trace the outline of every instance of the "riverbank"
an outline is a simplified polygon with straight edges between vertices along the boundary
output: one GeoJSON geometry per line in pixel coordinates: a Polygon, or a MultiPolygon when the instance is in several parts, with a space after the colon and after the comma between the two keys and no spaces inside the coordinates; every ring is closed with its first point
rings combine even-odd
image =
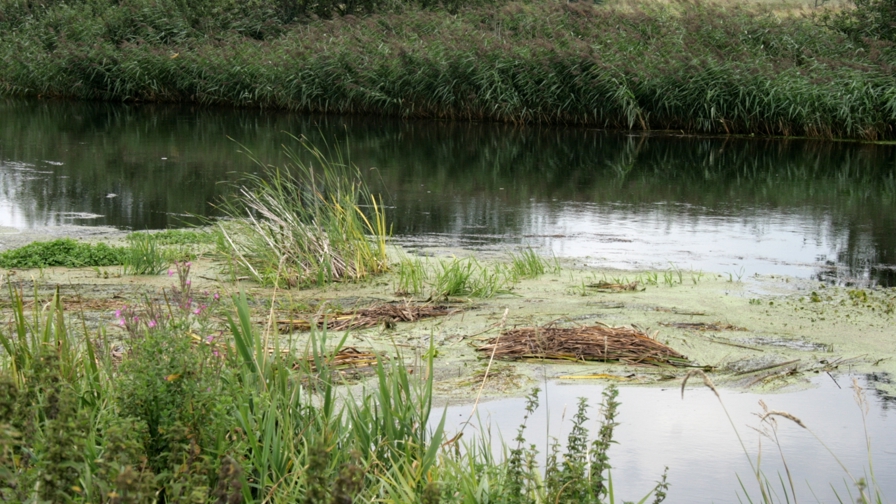
{"type": "Polygon", "coordinates": [[[627,130],[671,130],[697,133],[774,135],[885,140],[896,137],[896,88],[893,84],[894,53],[891,42],[847,37],[800,13],[776,13],[767,9],[695,4],[656,5],[514,2],[461,8],[455,13],[410,7],[365,15],[283,22],[273,17],[265,29],[248,30],[244,25],[206,22],[152,2],[103,7],[88,2],[55,5],[30,16],[3,16],[0,50],[6,64],[0,72],[0,93],[10,96],[95,100],[213,104],[320,112],[521,123],[572,124],[627,130]]]}

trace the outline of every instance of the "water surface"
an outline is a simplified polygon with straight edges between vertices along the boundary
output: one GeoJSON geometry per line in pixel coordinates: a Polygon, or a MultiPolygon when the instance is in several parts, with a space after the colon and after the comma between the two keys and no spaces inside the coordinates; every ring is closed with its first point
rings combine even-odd
{"type": "MultiPolygon", "coordinates": [[[[671,485],[666,503],[729,503],[748,502],[737,480],[741,477],[753,502],[762,502],[751,466],[734,430],[716,396],[695,379],[682,398],[677,382],[667,389],[630,387],[620,388],[615,444],[609,451],[617,502],[639,500],[656,484],[665,467],[669,467],[668,481],[671,485]]],[[[857,478],[870,476],[862,415],[848,377],[831,378],[822,374],[812,389],[789,393],[761,394],[721,390],[721,397],[753,463],[761,452],[760,468],[774,486],[778,502],[785,502],[778,477],[787,478],[781,459],[782,452],[792,475],[798,502],[838,502],[837,493],[844,502],[851,502],[848,491],[856,491],[837,459],[857,478]],[[758,402],[763,399],[770,410],[786,411],[803,421],[808,431],[785,419],[777,418],[780,453],[772,437],[762,436],[750,427],[763,428],[756,414],[763,411],[758,402]]],[[[547,382],[539,396],[540,406],[527,422],[526,440],[536,445],[543,465],[550,438],[558,438],[564,448],[580,396],[587,400],[590,421],[586,424],[593,437],[598,429],[598,412],[603,386],[578,383],[547,382]]],[[[885,499],[896,494],[896,437],[892,436],[896,422],[892,399],[868,393],[869,411],[864,421],[870,438],[874,471],[885,499]]],[[[469,442],[488,430],[495,441],[502,436],[511,444],[525,411],[525,399],[517,398],[479,404],[476,418],[463,429],[465,441],[469,442]]],[[[470,417],[471,405],[449,407],[446,412],[447,430],[452,437],[470,417]]],[[[860,386],[869,386],[867,378],[859,377],[860,386]]]]}
{"type": "Polygon", "coordinates": [[[837,142],[619,134],[579,128],[520,128],[515,126],[404,121],[378,118],[312,117],[265,111],[89,103],[0,101],[0,226],[34,228],[64,224],[109,225],[127,229],[160,229],[194,221],[189,215],[215,216],[214,202],[228,194],[239,173],[259,169],[241,150],[251,150],[263,163],[283,163],[282,145],[297,146],[288,134],[306,136],[318,145],[340,143],[386,201],[396,240],[411,248],[452,247],[504,250],[527,245],[563,257],[581,257],[586,264],[627,268],[687,268],[730,275],[785,274],[843,283],[896,285],[896,146],[837,142]]]}

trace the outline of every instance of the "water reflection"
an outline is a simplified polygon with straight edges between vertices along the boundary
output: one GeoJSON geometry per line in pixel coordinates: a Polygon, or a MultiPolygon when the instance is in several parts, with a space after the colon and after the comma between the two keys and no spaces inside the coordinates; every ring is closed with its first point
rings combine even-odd
{"type": "Polygon", "coordinates": [[[191,220],[186,215],[215,215],[211,203],[224,196],[239,172],[256,169],[231,136],[266,163],[282,163],[281,144],[291,142],[285,132],[309,137],[318,144],[346,138],[350,156],[389,203],[396,236],[406,244],[419,247],[453,245],[487,248],[529,245],[569,256],[591,256],[594,263],[633,267],[688,267],[721,273],[784,273],[837,282],[896,284],[896,146],[824,142],[624,135],[581,129],[520,129],[511,126],[398,121],[385,119],[296,116],[289,113],[128,105],[7,101],[0,103],[0,226],[33,227],[67,223],[114,226],[137,229],[167,227],[191,220]]]}
{"type": "MultiPolygon", "coordinates": [[[[700,385],[688,389],[683,400],[677,386],[668,389],[620,387],[620,407],[614,445],[609,452],[617,501],[637,501],[653,487],[666,466],[670,467],[668,502],[703,502],[726,503],[747,502],[736,478],[741,478],[754,500],[760,496],[750,465],[726,415],[714,394],[700,385]]],[[[739,393],[722,389],[721,396],[754,461],[759,449],[760,435],[749,426],[760,427],[755,413],[762,411],[757,401],[764,400],[770,409],[789,412],[804,422],[811,432],[783,419],[779,421],[778,437],[795,485],[798,501],[839,502],[834,493],[847,496],[849,478],[838,463],[812,434],[818,435],[855,477],[865,477],[868,460],[860,407],[855,403],[849,377],[838,377],[836,383],[826,375],[815,381],[815,388],[792,393],[770,394],[739,393]]],[[[550,436],[565,444],[579,396],[587,398],[591,420],[587,426],[593,435],[597,429],[597,412],[603,386],[549,382],[539,396],[540,407],[527,422],[526,439],[537,446],[543,464],[550,436]]],[[[896,418],[886,402],[868,397],[870,410],[866,420],[872,447],[874,469],[884,496],[896,494],[896,440],[892,435],[896,418]]],[[[474,442],[481,429],[490,431],[493,439],[514,439],[524,411],[525,399],[508,399],[479,404],[478,418],[463,429],[465,442],[474,442]]],[[[770,438],[763,438],[761,468],[779,493],[778,473],[786,478],[780,455],[770,438]]],[[[470,416],[471,405],[448,407],[446,414],[448,435],[453,436],[470,416]]],[[[872,387],[874,382],[861,376],[859,384],[872,387]]]]}

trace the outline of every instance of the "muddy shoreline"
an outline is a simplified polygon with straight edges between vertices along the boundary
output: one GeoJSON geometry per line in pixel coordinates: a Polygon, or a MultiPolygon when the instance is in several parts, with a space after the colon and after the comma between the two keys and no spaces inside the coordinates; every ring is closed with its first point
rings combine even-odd
{"type": "MultiPolygon", "coordinates": [[[[550,325],[565,327],[599,324],[635,327],[686,356],[694,366],[705,369],[719,387],[753,391],[791,391],[813,386],[811,380],[826,373],[831,376],[863,374],[873,378],[879,396],[896,398],[896,337],[894,333],[896,289],[831,287],[814,281],[771,275],[738,279],[723,275],[685,271],[667,283],[660,272],[653,284],[643,282],[655,272],[646,272],[585,268],[566,260],[560,271],[517,283],[511,292],[488,299],[450,299],[453,314],[412,322],[401,322],[352,331],[344,344],[357,349],[410,360],[421,359],[431,346],[435,351],[435,394],[439,403],[450,404],[520,396],[546,379],[575,383],[676,386],[690,368],[644,366],[614,363],[533,360],[492,362],[475,349],[504,329],[550,325]],[[633,282],[640,279],[637,290],[616,292],[587,287],[602,281],[633,282]]],[[[250,297],[259,330],[274,333],[270,317],[310,317],[323,310],[346,311],[400,301],[423,304],[426,299],[395,295],[396,278],[390,274],[357,284],[340,284],[318,289],[276,291],[231,278],[223,264],[208,256],[196,259],[191,272],[194,292],[218,293],[223,299],[244,289],[250,297]]],[[[84,319],[92,330],[103,326],[111,337],[122,331],[116,326],[114,310],[148,297],[161,299],[176,277],[121,275],[119,267],[1,271],[0,280],[20,286],[29,299],[36,281],[42,302],[58,288],[68,311],[84,319]]],[[[0,250],[17,247],[34,240],[65,237],[116,242],[125,234],[115,229],[74,227],[24,231],[0,229],[0,250]]],[[[295,331],[277,336],[299,347],[307,340],[307,332],[295,331]]],[[[0,295],[0,312],[4,321],[10,318],[9,294],[5,288],[0,295]]],[[[348,380],[359,384],[370,370],[361,368],[344,370],[348,380]]]]}

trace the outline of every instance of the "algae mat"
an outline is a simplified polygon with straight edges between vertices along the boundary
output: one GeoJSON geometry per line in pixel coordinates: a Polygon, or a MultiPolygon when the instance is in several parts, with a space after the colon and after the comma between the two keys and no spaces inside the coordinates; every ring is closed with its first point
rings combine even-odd
{"type": "MultiPolygon", "coordinates": [[[[493,362],[488,353],[475,350],[504,331],[549,325],[570,328],[599,325],[637,329],[708,371],[717,385],[754,390],[788,390],[809,386],[810,379],[820,374],[857,373],[873,375],[880,395],[896,396],[892,377],[896,374],[896,289],[832,287],[806,280],[774,276],[752,277],[739,282],[717,275],[685,273],[681,281],[669,283],[643,282],[657,276],[642,272],[582,269],[566,263],[559,272],[515,283],[510,291],[489,299],[454,299],[438,316],[349,330],[344,343],[360,352],[403,358],[412,362],[432,353],[436,367],[434,389],[441,403],[471,401],[481,392],[483,398],[518,396],[547,379],[608,380],[650,384],[682,380],[688,369],[639,365],[636,359],[628,363],[527,360],[519,362],[493,362]],[[635,290],[601,290],[588,288],[602,278],[616,278],[620,285],[640,281],[635,290]]],[[[425,302],[425,298],[415,300],[393,294],[398,280],[388,275],[358,284],[340,284],[324,288],[276,292],[226,275],[223,264],[200,258],[193,265],[193,291],[226,298],[242,289],[248,293],[260,333],[279,334],[277,321],[328,310],[343,314],[360,313],[366,307],[425,302]]],[[[0,281],[20,286],[29,301],[36,283],[39,309],[58,287],[68,312],[85,320],[91,330],[104,326],[113,337],[119,330],[114,310],[150,299],[161,300],[174,281],[166,275],[150,277],[120,276],[113,267],[102,270],[52,268],[43,270],[0,272],[0,281]]],[[[298,330],[279,335],[300,351],[307,345],[308,333],[298,330]]],[[[8,290],[0,292],[0,311],[4,325],[12,315],[8,290]]],[[[210,322],[224,328],[225,301],[210,322]]]]}

